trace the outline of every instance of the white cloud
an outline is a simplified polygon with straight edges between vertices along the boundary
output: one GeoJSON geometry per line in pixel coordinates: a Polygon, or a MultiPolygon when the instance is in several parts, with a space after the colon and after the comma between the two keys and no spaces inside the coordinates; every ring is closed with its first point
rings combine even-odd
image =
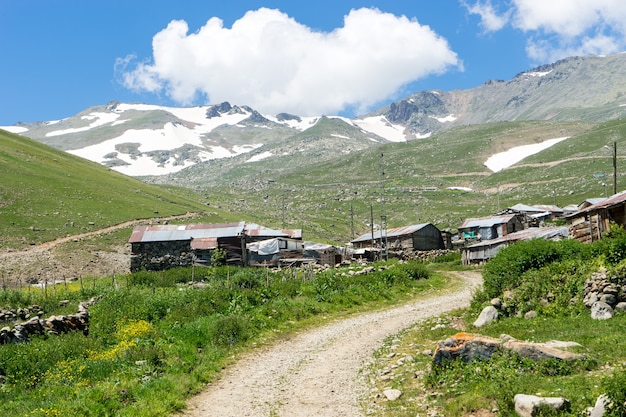
{"type": "Polygon", "coordinates": [[[471,14],[478,14],[481,18],[481,24],[486,31],[491,32],[501,30],[509,21],[512,10],[508,10],[500,15],[498,13],[493,6],[492,1],[488,0],[485,2],[476,2],[475,4],[471,5],[464,1],[461,2],[471,14]]]}
{"type": "Polygon", "coordinates": [[[344,19],[344,26],[331,32],[319,32],[299,23],[278,10],[262,8],[247,13],[229,28],[225,28],[221,19],[213,17],[195,33],[190,33],[186,21],[173,21],[153,37],[153,57],[150,61],[138,62],[131,57],[117,59],[116,70],[126,88],[154,93],[164,93],[180,104],[195,104],[199,99],[211,103],[227,101],[252,107],[266,113],[291,112],[303,115],[335,113],[349,107],[362,111],[381,101],[392,97],[406,84],[420,78],[444,72],[455,66],[461,68],[461,63],[446,41],[427,26],[420,24],[414,19],[365,8],[351,11],[344,19]]]}
{"type": "Polygon", "coordinates": [[[461,2],[470,13],[480,15],[484,29],[491,31],[500,30],[507,24],[528,34],[526,51],[529,57],[536,61],[547,62],[568,56],[592,54],[606,54],[619,52],[626,49],[626,3],[622,0],[530,0],[494,1],[499,8],[507,7],[508,11],[498,14],[492,0],[480,1],[469,4],[464,0],[461,2]]]}

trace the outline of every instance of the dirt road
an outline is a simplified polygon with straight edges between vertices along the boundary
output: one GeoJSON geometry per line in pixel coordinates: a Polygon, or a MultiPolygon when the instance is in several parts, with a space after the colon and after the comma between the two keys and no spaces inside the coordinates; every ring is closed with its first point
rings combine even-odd
{"type": "Polygon", "coordinates": [[[330,417],[355,417],[364,415],[359,402],[366,390],[366,383],[361,378],[361,371],[370,360],[375,350],[381,346],[386,338],[399,332],[424,319],[469,305],[472,290],[483,282],[478,272],[464,272],[456,274],[465,281],[460,290],[443,295],[425,298],[391,309],[363,314],[331,323],[322,327],[299,334],[241,358],[216,381],[203,392],[190,400],[183,416],[192,417],[208,416],[249,417],[330,417]]]}

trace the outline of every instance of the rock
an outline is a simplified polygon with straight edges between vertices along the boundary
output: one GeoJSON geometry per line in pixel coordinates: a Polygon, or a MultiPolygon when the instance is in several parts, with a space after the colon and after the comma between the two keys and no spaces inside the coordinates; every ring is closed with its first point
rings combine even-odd
{"type": "Polygon", "coordinates": [[[490,303],[491,305],[497,309],[500,309],[502,306],[502,302],[500,298],[493,298],[490,303]]]}
{"type": "MultiPolygon", "coordinates": [[[[459,333],[454,336],[446,339],[438,343],[438,346],[433,356],[433,364],[438,365],[448,360],[453,360],[460,359],[466,362],[469,362],[476,358],[489,359],[497,350],[511,350],[517,352],[520,356],[536,360],[554,358],[552,359],[568,360],[579,359],[582,355],[565,351],[552,347],[555,341],[552,341],[545,344],[520,341],[509,337],[498,339],[482,336],[463,333],[459,333]]],[[[566,346],[571,346],[568,342],[566,346]]]]}
{"type": "Polygon", "coordinates": [[[493,306],[488,306],[483,309],[481,313],[477,319],[473,324],[474,326],[479,328],[489,324],[494,321],[498,318],[498,313],[497,309],[493,306]]]}
{"type": "Polygon", "coordinates": [[[603,417],[605,414],[605,408],[608,404],[609,400],[608,399],[605,395],[602,395],[597,398],[595,405],[591,411],[592,412],[588,415],[591,417],[603,417]]]}
{"type": "Polygon", "coordinates": [[[398,399],[402,395],[402,391],[395,389],[388,389],[383,391],[383,395],[390,401],[394,401],[398,399]]]}
{"type": "Polygon", "coordinates": [[[605,303],[611,306],[615,306],[617,303],[617,296],[613,294],[605,293],[603,293],[600,297],[600,301],[605,303]]]}
{"type": "Polygon", "coordinates": [[[536,318],[537,314],[538,313],[534,310],[530,310],[532,311],[529,311],[524,314],[524,318],[528,320],[531,319],[536,318]]]}
{"type": "Polygon", "coordinates": [[[623,312],[626,311],[626,302],[619,302],[615,307],[615,311],[623,312]]]}
{"type": "Polygon", "coordinates": [[[596,301],[591,307],[591,318],[597,320],[604,320],[612,318],[614,314],[613,308],[608,304],[601,301],[596,301]]]}
{"type": "Polygon", "coordinates": [[[523,394],[518,394],[514,396],[515,412],[522,417],[533,417],[536,413],[537,408],[542,405],[546,405],[556,410],[566,410],[569,406],[569,401],[560,397],[546,397],[546,398],[523,394]]]}

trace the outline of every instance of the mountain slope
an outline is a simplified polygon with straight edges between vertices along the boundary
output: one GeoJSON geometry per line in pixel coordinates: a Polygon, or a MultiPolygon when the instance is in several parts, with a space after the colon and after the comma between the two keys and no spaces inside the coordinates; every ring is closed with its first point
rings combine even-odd
{"type": "MultiPolygon", "coordinates": [[[[289,163],[288,157],[310,164],[389,142],[402,142],[429,137],[437,133],[456,127],[504,121],[540,120],[601,122],[626,117],[626,53],[606,56],[573,57],[521,73],[510,80],[487,81],[483,85],[467,90],[417,92],[367,115],[351,119],[334,116],[302,117],[290,114],[263,115],[251,108],[227,103],[189,108],[175,108],[141,104],[111,103],[90,108],[75,116],[60,121],[22,124],[6,128],[36,140],[102,164],[127,175],[148,176],[175,174],[196,165],[209,162],[216,165],[209,172],[220,171],[219,165],[263,161],[256,166],[263,170],[268,166],[281,167],[289,163]]],[[[193,170],[181,176],[193,179],[203,175],[193,170]]],[[[249,172],[250,166],[241,169],[249,172]]]]}
{"type": "Polygon", "coordinates": [[[94,163],[20,136],[0,130],[0,220],[0,233],[3,237],[0,248],[20,249],[28,245],[49,241],[62,236],[79,234],[137,218],[148,218],[204,211],[206,207],[181,193],[147,184],[133,178],[125,176],[94,163]]]}

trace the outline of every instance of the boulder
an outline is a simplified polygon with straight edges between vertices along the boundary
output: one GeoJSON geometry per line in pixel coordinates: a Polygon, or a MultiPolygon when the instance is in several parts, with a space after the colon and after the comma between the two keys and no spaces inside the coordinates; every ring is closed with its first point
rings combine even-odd
{"type": "Polygon", "coordinates": [[[499,339],[464,333],[457,333],[457,334],[444,340],[439,342],[436,350],[433,356],[433,364],[438,365],[446,361],[460,359],[466,362],[469,362],[476,358],[485,359],[489,359],[497,350],[508,350],[517,352],[520,356],[536,360],[549,359],[572,360],[577,359],[582,357],[582,355],[569,352],[553,347],[556,345],[564,347],[577,346],[579,344],[553,341],[545,343],[536,343],[520,341],[505,335],[499,339]]]}
{"type": "Polygon", "coordinates": [[[520,394],[514,395],[515,412],[522,417],[532,417],[536,415],[537,409],[541,406],[547,406],[557,410],[565,410],[569,408],[569,401],[560,397],[540,397],[532,395],[520,394]]]}
{"type": "Polygon", "coordinates": [[[614,316],[614,312],[612,307],[606,303],[601,301],[596,301],[591,307],[591,318],[597,320],[604,320],[612,318],[614,316]]]}
{"type": "Polygon", "coordinates": [[[484,308],[477,319],[473,324],[475,327],[479,328],[489,324],[494,321],[498,318],[498,311],[495,307],[490,305],[484,308]]]}

